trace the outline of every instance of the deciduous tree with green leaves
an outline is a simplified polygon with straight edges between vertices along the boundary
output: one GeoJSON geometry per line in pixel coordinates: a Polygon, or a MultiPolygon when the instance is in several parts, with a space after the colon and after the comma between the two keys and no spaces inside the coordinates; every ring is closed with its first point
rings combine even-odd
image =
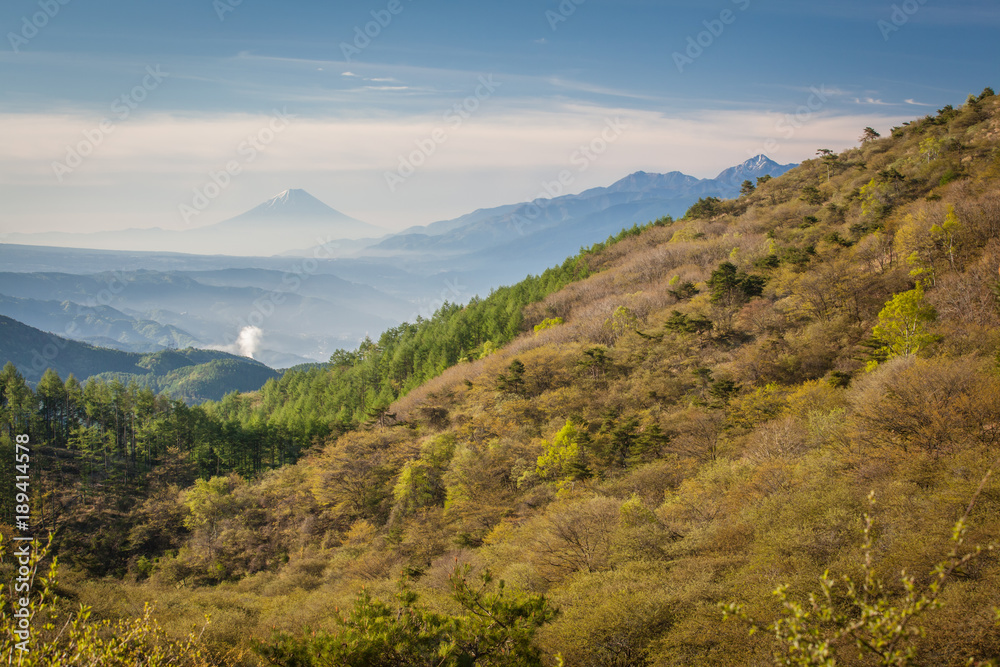
{"type": "Polygon", "coordinates": [[[582,445],[585,440],[586,434],[577,428],[571,421],[567,420],[566,424],[559,430],[551,442],[544,441],[544,453],[537,458],[536,471],[540,479],[547,480],[582,479],[590,476],[590,472],[585,463],[582,445]]]}
{"type": "Polygon", "coordinates": [[[927,331],[927,324],[936,320],[937,313],[933,306],[926,302],[922,284],[918,283],[914,289],[894,295],[885,305],[878,317],[878,324],[874,327],[873,336],[876,341],[881,344],[879,351],[889,358],[914,354],[927,345],[937,340],[937,336],[927,331]]]}

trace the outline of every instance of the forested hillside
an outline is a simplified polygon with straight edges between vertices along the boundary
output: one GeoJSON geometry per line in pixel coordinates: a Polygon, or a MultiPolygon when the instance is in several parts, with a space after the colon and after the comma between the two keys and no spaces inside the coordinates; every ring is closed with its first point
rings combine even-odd
{"type": "MultiPolygon", "coordinates": [[[[88,520],[46,515],[71,566],[60,575],[65,609],[87,603],[96,618],[138,624],[129,641],[147,652],[152,620],[135,620],[147,600],[185,664],[275,665],[982,665],[1000,662],[1000,563],[990,547],[1000,531],[1000,484],[992,474],[1000,449],[1000,101],[989,88],[964,104],[893,129],[885,138],[866,127],[859,147],[839,154],[827,150],[781,177],[746,183],[738,200],[702,199],[679,221],[662,220],[591,249],[559,268],[465,307],[447,306],[432,320],[400,327],[332,359],[329,367],[289,373],[264,388],[189,412],[221,428],[199,448],[171,445],[125,503],[94,487],[88,520]],[[222,465],[214,475],[205,452],[245,452],[263,439],[247,428],[283,429],[282,434],[305,454],[297,463],[269,470],[222,465]],[[94,554],[111,553],[110,543],[127,555],[100,580],[94,554]]],[[[39,485],[73,484],[84,459],[73,441],[55,448],[39,485]]],[[[5,415],[3,442],[22,427],[53,428],[40,403],[22,393],[21,422],[5,415]]],[[[5,388],[4,415],[16,404],[5,388]]]]}
{"type": "Polygon", "coordinates": [[[37,385],[48,371],[66,377],[120,382],[124,385],[133,384],[192,404],[219,398],[232,391],[254,391],[270,379],[278,377],[279,373],[259,362],[220,351],[187,348],[142,354],[94,346],[54,335],[0,315],[0,360],[13,365],[26,382],[37,385]]]}
{"type": "MultiPolygon", "coordinates": [[[[52,356],[60,370],[75,369],[90,377],[82,384],[70,371],[64,381],[55,368],[24,377],[11,362],[0,373],[0,469],[14,476],[13,437],[28,432],[46,446],[39,450],[34,470],[51,490],[35,508],[39,526],[58,532],[60,553],[94,575],[123,574],[129,563],[148,555],[149,544],[132,539],[131,531],[146,518],[135,505],[165,482],[186,488],[197,480],[233,473],[249,478],[296,461],[304,451],[365,424],[394,422],[389,403],[457,362],[489,354],[520,333],[524,307],[589,274],[588,258],[625,239],[642,233],[636,226],[570,257],[562,265],[461,307],[447,303],[431,318],[385,331],[377,343],[368,339],[355,351],[337,351],[328,364],[291,369],[279,377],[261,364],[222,353],[190,349],[141,355],[93,347],[53,336],[0,316],[14,359],[28,358],[30,350],[58,349],[52,356]],[[243,394],[230,388],[242,386],[248,377],[263,389],[243,394]],[[207,393],[226,397],[192,406],[180,399],[202,398],[207,393]],[[84,545],[78,539],[81,534],[89,535],[84,545]],[[246,371],[261,368],[264,376],[246,371]]],[[[0,500],[0,525],[13,523],[14,498],[4,494],[0,500]]]]}

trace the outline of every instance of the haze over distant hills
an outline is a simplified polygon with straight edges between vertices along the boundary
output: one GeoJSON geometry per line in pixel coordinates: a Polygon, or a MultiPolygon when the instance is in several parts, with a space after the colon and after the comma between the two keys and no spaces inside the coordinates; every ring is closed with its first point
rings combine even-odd
{"type": "Polygon", "coordinates": [[[483,271],[489,265],[503,272],[503,280],[508,281],[561,261],[581,247],[602,240],[626,227],[667,216],[680,217],[701,197],[731,198],[738,196],[742,182],[765,176],[779,176],[797,165],[779,165],[761,154],[710,179],[699,179],[677,171],[664,174],[635,172],[607,187],[592,188],[581,193],[480,210],[456,219],[408,229],[351,254],[355,257],[396,259],[399,265],[415,270],[483,271]]]}
{"type": "Polygon", "coordinates": [[[354,346],[366,333],[382,331],[414,313],[414,305],[370,287],[325,274],[297,274],[258,269],[233,269],[216,271],[184,272],[129,271],[78,275],[51,272],[0,273],[0,314],[72,339],[133,352],[148,352],[184,346],[219,348],[236,353],[235,341],[246,327],[260,328],[260,345],[253,356],[276,369],[313,361],[325,361],[336,348],[354,346]]]}
{"type": "MultiPolygon", "coordinates": [[[[505,253],[504,247],[543,232],[545,236],[528,244],[536,251],[547,249],[564,255],[634,223],[642,223],[665,215],[680,216],[701,196],[735,197],[743,180],[784,173],[795,165],[780,165],[761,155],[724,171],[712,179],[700,179],[675,171],[663,175],[638,171],[607,187],[592,188],[583,192],[481,210],[453,219],[410,228],[395,234],[343,214],[300,189],[289,189],[241,215],[218,223],[189,230],[173,231],[156,228],[90,233],[11,233],[6,242],[29,245],[129,251],[171,252],[264,257],[282,254],[303,256],[366,257],[378,258],[419,254],[432,263],[440,257],[476,253],[494,247],[505,253]]],[[[537,255],[531,259],[547,265],[559,257],[537,255]]]]}
{"type": "MultiPolygon", "coordinates": [[[[364,234],[377,229],[339,213],[302,190],[289,190],[236,218],[189,232],[142,230],[86,235],[63,235],[62,241],[107,244],[106,251],[0,244],[0,314],[67,338],[126,351],[143,353],[188,346],[235,350],[235,340],[248,326],[261,329],[255,358],[277,369],[327,358],[337,348],[351,349],[366,335],[374,335],[401,322],[430,317],[444,302],[461,303],[549,267],[627,227],[670,215],[680,216],[701,197],[735,197],[743,180],[779,175],[792,168],[759,156],[706,180],[675,172],[660,174],[638,171],[606,187],[593,188],[576,194],[479,210],[461,217],[374,238],[336,240],[316,249],[307,247],[318,238],[364,234]],[[170,254],[175,248],[224,254],[170,254]],[[276,254],[291,247],[301,250],[282,256],[276,254]],[[250,252],[268,256],[238,256],[250,252]]],[[[49,236],[20,234],[9,240],[49,236]]]]}
{"type": "Polygon", "coordinates": [[[318,245],[334,239],[355,239],[365,237],[380,237],[386,234],[386,230],[355,219],[329,207],[302,189],[288,189],[267,201],[236,217],[211,225],[178,231],[155,228],[88,233],[13,233],[8,236],[9,243],[112,250],[170,252],[242,256],[270,256],[291,248],[318,245]]]}
{"type": "Polygon", "coordinates": [[[285,248],[310,241],[325,242],[338,239],[348,240],[386,235],[386,230],[348,216],[328,206],[302,189],[289,189],[243,214],[217,224],[182,233],[185,239],[195,239],[199,246],[222,254],[266,256],[276,254],[275,248],[285,248]]]}

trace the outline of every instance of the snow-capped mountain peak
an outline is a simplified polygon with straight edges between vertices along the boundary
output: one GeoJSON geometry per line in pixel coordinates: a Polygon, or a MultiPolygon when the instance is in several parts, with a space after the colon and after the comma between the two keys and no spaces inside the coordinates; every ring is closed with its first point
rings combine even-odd
{"type": "Polygon", "coordinates": [[[781,165],[772,160],[765,155],[761,154],[753,157],[740,164],[722,171],[714,180],[729,184],[738,184],[745,180],[753,181],[757,178],[765,175],[778,176],[798,165],[793,164],[781,165]]]}
{"type": "Polygon", "coordinates": [[[243,215],[256,214],[269,214],[322,216],[339,215],[337,211],[302,189],[286,189],[274,197],[252,209],[243,215]]]}

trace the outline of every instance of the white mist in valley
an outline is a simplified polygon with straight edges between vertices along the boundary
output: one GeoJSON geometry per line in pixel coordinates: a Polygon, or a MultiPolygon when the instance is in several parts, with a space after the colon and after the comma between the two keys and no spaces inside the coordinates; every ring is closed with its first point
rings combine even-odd
{"type": "Polygon", "coordinates": [[[240,331],[233,343],[226,345],[211,345],[205,346],[205,349],[217,350],[244,357],[256,359],[256,355],[261,349],[261,344],[263,336],[263,330],[256,326],[245,326],[240,331]]]}
{"type": "Polygon", "coordinates": [[[255,358],[255,354],[259,351],[263,332],[259,327],[253,326],[246,326],[240,331],[235,344],[237,354],[244,357],[255,358]]]}

